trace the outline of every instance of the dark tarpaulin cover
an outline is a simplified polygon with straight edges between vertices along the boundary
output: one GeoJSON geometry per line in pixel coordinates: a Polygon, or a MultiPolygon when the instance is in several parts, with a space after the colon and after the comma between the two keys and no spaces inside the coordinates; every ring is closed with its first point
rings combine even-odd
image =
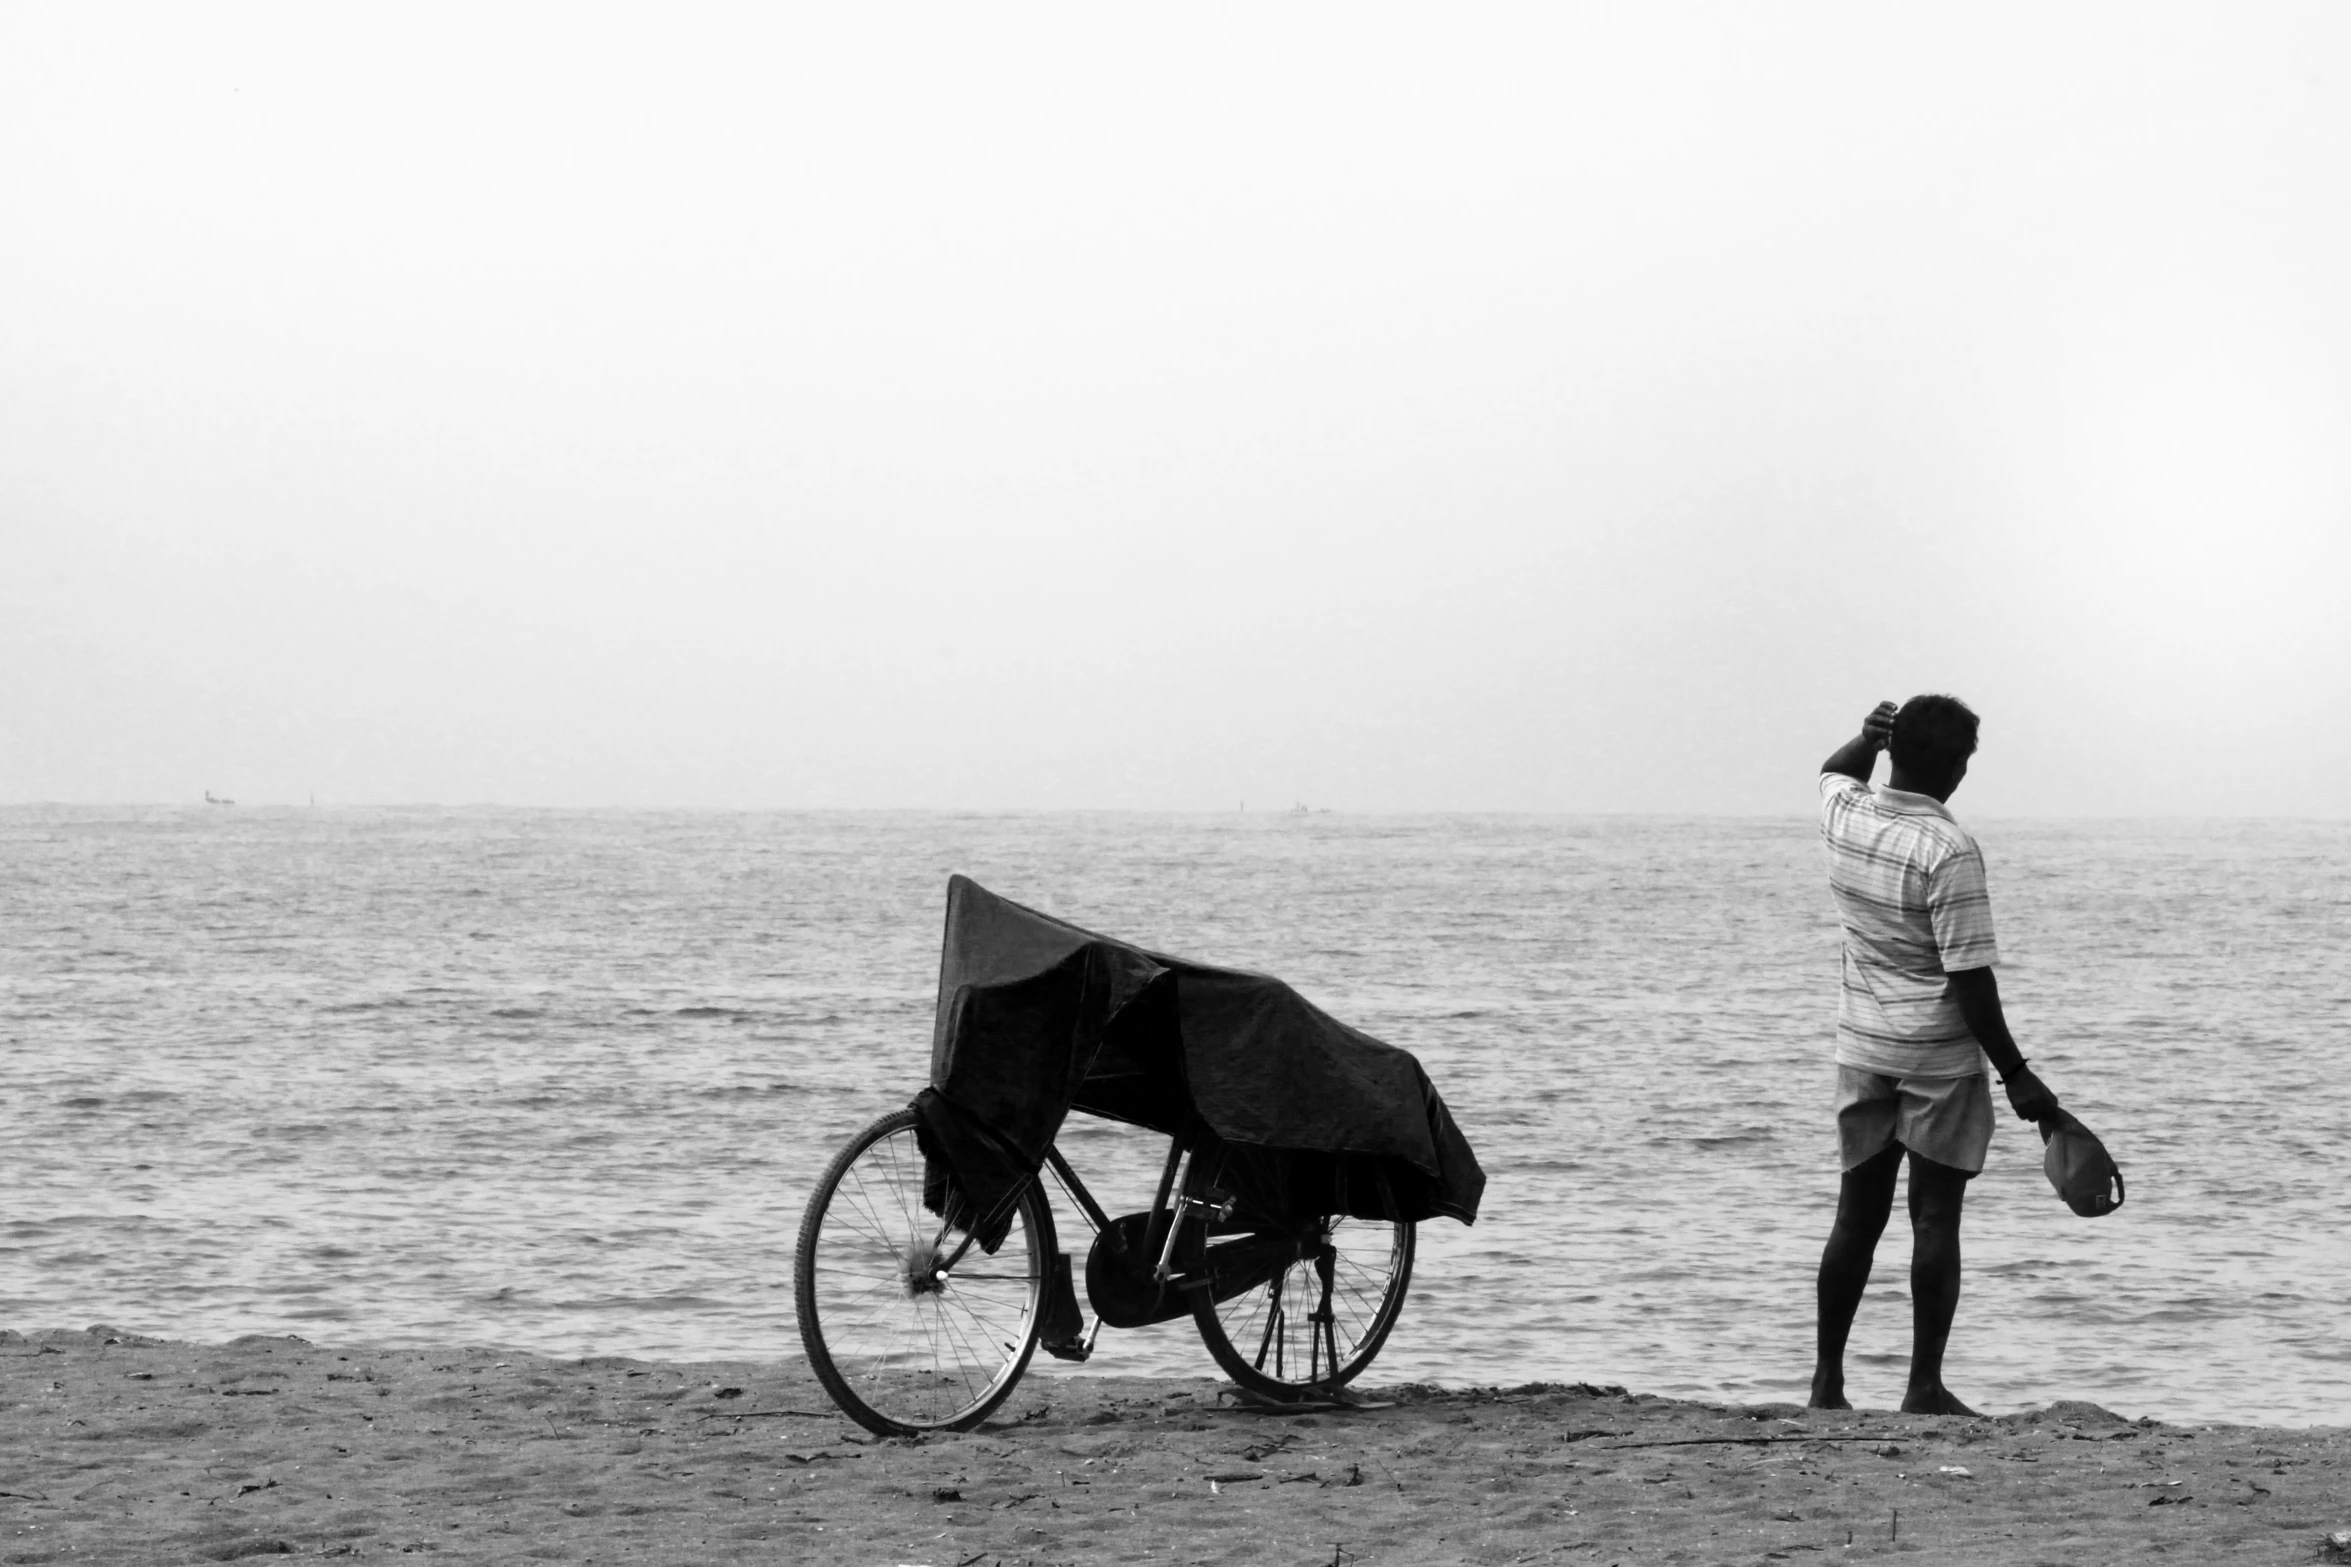
{"type": "Polygon", "coordinates": [[[999,1221],[982,1240],[992,1247],[1010,1217],[1004,1202],[1037,1168],[1073,1107],[1174,1135],[1210,1135],[1228,1145],[1223,1163],[1256,1206],[1298,1217],[1339,1211],[1419,1221],[1441,1215],[1473,1223],[1485,1180],[1475,1156],[1415,1057],[1328,1016],[1273,977],[1191,963],[1103,937],[1010,901],[959,875],[950,879],[929,1086],[914,1102],[930,1170],[929,1206],[943,1213],[951,1192],[999,1221]]]}

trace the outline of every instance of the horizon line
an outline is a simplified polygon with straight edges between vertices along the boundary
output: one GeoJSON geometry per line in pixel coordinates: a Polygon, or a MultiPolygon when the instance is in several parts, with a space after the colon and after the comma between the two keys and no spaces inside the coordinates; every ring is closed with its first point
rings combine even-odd
{"type": "MultiPolygon", "coordinates": [[[[87,801],[44,799],[0,801],[0,811],[254,810],[271,812],[334,811],[416,811],[574,814],[828,815],[1253,817],[1283,819],[1330,817],[1364,819],[1500,817],[1683,820],[1813,820],[1809,810],[1763,811],[1700,808],[1676,811],[1599,808],[1450,806],[1385,809],[1332,806],[1291,806],[1257,809],[1190,806],[557,804],[476,800],[452,802],[423,800],[250,800],[198,799],[87,801]]],[[[2339,814],[2158,811],[1966,814],[1979,821],[2294,822],[2351,823],[2351,809],[2339,814]]]]}

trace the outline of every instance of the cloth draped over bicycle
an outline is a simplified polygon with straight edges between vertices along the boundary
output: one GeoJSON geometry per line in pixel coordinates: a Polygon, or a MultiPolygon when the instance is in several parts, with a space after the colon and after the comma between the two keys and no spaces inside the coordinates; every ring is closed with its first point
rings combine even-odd
{"type": "Polygon", "coordinates": [[[1037,1169],[1073,1108],[1175,1136],[1215,1136],[1252,1207],[1301,1216],[1336,1213],[1419,1222],[1439,1215],[1474,1223],[1485,1178],[1473,1152],[1414,1056],[1339,1021],[1270,976],[1188,962],[1092,933],[996,895],[959,874],[949,884],[929,1086],[914,1101],[926,1170],[925,1205],[944,1216],[952,1202],[997,1219],[979,1229],[980,1244],[992,1251],[1009,1220],[1010,1200],[1037,1169]]]}

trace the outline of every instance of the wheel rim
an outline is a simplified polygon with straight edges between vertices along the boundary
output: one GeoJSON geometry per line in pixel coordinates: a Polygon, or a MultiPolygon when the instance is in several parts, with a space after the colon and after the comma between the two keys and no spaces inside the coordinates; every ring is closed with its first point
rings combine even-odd
{"type": "Polygon", "coordinates": [[[1215,1305],[1217,1321],[1232,1350],[1268,1381],[1299,1387],[1337,1384],[1353,1376],[1376,1353],[1398,1306],[1396,1285],[1407,1262],[1404,1228],[1389,1222],[1341,1217],[1326,1220],[1319,1238],[1302,1238],[1301,1255],[1267,1282],[1215,1305]],[[1327,1273],[1330,1308],[1327,1321],[1320,1320],[1327,1273]]]}
{"type": "Polygon", "coordinates": [[[925,1163],[910,1124],[881,1134],[847,1165],[827,1202],[809,1260],[810,1302],[823,1352],[849,1392],[879,1416],[912,1427],[944,1426],[985,1403],[1023,1369],[1040,1292],[1041,1260],[1026,1202],[999,1249],[990,1256],[922,1206],[925,1163]],[[943,1273],[938,1265],[961,1248],[961,1256],[943,1273]]]}

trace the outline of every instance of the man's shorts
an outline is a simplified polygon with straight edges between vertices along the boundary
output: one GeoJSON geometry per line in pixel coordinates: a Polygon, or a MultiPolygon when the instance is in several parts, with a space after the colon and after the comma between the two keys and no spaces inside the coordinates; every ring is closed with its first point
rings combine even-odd
{"type": "Polygon", "coordinates": [[[1982,1170],[1995,1125],[1994,1111],[1986,1075],[1980,1071],[1958,1078],[1896,1078],[1841,1064],[1838,1069],[1837,1114],[1842,1168],[1849,1171],[1897,1142],[1926,1159],[1973,1174],[1982,1170]]]}

